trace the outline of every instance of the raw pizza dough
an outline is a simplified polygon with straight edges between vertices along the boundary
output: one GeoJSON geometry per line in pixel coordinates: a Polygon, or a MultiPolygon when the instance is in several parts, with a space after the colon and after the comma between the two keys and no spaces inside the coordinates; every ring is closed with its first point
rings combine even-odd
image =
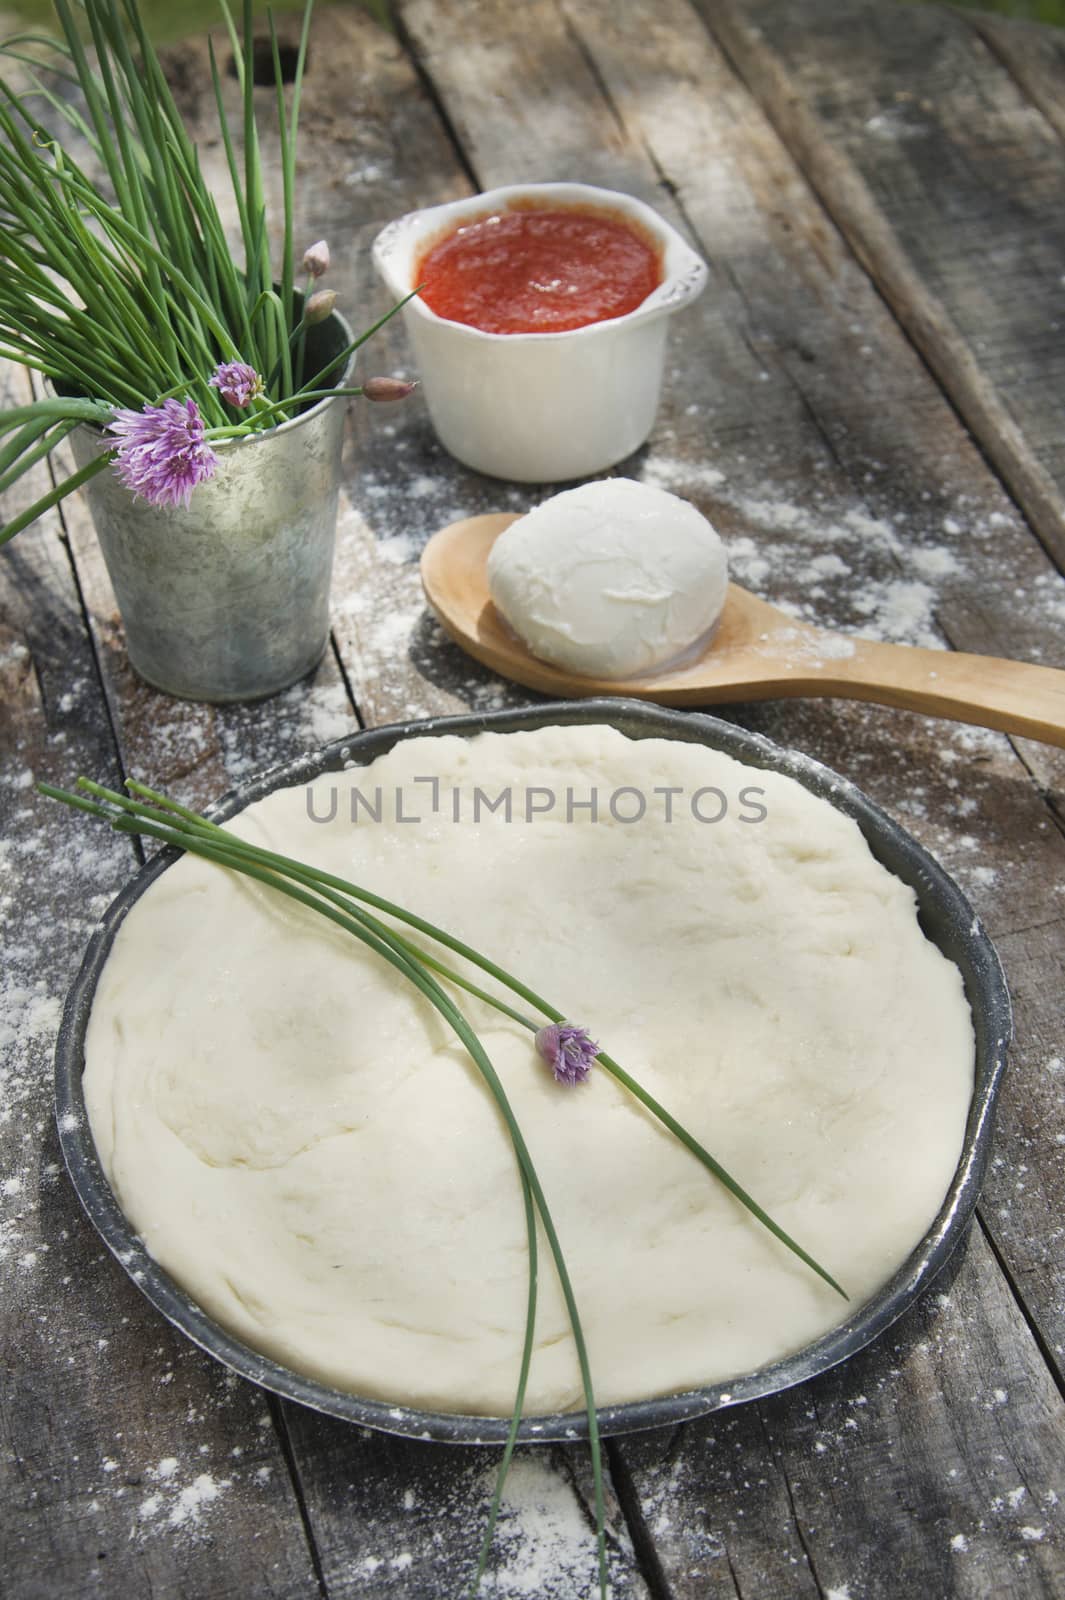
{"type": "MultiPolygon", "coordinates": [[[[919,932],[912,891],[873,860],[855,824],[792,780],[682,741],[631,741],[608,727],[560,727],[528,733],[410,739],[373,764],[271,795],[238,818],[236,831],[372,887],[474,943],[592,1031],[849,1290],[853,1311],[900,1266],[935,1217],[958,1160],[973,1082],[973,1032],[959,972],[919,932]],[[475,787],[494,800],[509,786],[513,810],[470,818],[475,787]],[[597,790],[598,820],[580,805],[597,790]]],[[[254,1348],[299,1371],[356,1393],[430,1408],[505,1415],[512,1405],[526,1305],[526,1248],[520,1188],[504,1127],[470,1060],[435,1011],[349,936],[257,885],[185,856],[147,891],[124,921],[98,987],[87,1040],[85,1086],[94,1136],[116,1195],[154,1257],[220,1322],[254,1348]]],[[[510,1094],[551,1204],[578,1298],[600,1404],[616,1403],[726,1380],[796,1350],[843,1320],[843,1302],[756,1224],[601,1068],[581,1087],[558,1087],[522,1027],[472,1000],[465,1006],[510,1094]]],[[[580,1408],[580,1381],[563,1304],[543,1241],[540,1305],[527,1411],[580,1408]]]]}

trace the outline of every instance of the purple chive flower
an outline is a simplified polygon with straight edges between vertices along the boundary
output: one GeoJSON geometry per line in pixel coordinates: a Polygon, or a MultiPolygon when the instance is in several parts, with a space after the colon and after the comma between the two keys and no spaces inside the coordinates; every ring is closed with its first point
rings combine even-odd
{"type": "Polygon", "coordinates": [[[118,438],[115,468],[120,480],[133,494],[157,506],[188,506],[193,488],[214,476],[219,459],[205,440],[205,425],[194,400],[169,398],[158,406],[147,405],[140,411],[116,409],[108,430],[118,438]]]}
{"type": "Polygon", "coordinates": [[[535,1045],[542,1058],[551,1067],[557,1082],[566,1085],[574,1085],[587,1079],[593,1062],[600,1052],[600,1048],[583,1028],[565,1022],[549,1024],[535,1034],[535,1045]]]}
{"type": "Polygon", "coordinates": [[[302,265],[305,272],[310,276],[316,279],[322,276],[328,271],[330,264],[330,253],[328,243],[324,240],[319,240],[308,247],[303,257],[302,265]]]}
{"type": "Polygon", "coordinates": [[[208,382],[219,390],[222,398],[235,407],[244,408],[263,391],[263,379],[250,365],[240,362],[219,363],[208,382]]]}

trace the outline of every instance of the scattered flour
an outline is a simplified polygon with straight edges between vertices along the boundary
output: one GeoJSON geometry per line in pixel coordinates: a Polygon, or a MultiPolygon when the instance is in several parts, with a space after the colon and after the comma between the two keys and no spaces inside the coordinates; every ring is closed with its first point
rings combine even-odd
{"type": "Polygon", "coordinates": [[[726,475],[716,468],[691,462],[653,456],[645,464],[641,473],[642,481],[686,497],[702,491],[717,489],[726,482],[726,475]]]}
{"type": "Polygon", "coordinates": [[[850,576],[852,569],[836,552],[824,552],[811,559],[799,573],[800,578],[811,580],[822,580],[826,578],[850,576]]]}
{"type": "Polygon", "coordinates": [[[187,1486],[179,1491],[176,1499],[170,1508],[167,1520],[170,1527],[179,1528],[198,1521],[202,1510],[218,1499],[224,1488],[229,1487],[228,1480],[217,1481],[209,1474],[201,1473],[187,1486]]]}
{"type": "Polygon", "coordinates": [[[288,691],[282,698],[297,710],[308,731],[310,747],[320,746],[357,731],[357,723],[343,684],[337,683],[312,687],[309,691],[303,685],[288,691]]]}
{"type": "Polygon", "coordinates": [[[729,563],[729,571],[732,578],[754,589],[760,589],[770,576],[771,566],[769,558],[759,548],[755,541],[748,536],[733,536],[726,541],[729,563]]]}
{"type": "MultiPolygon", "coordinates": [[[[518,1600],[526,1595],[534,1600],[583,1600],[597,1592],[595,1543],[578,1499],[569,1485],[547,1462],[532,1454],[513,1460],[506,1486],[491,1569],[491,1592],[501,1600],[518,1600]]],[[[485,1503],[489,1500],[495,1485],[494,1468],[484,1474],[485,1503]]]]}
{"type": "Polygon", "coordinates": [[[745,522],[768,534],[786,534],[792,561],[797,558],[796,543],[807,542],[814,545],[850,546],[857,552],[866,546],[890,555],[904,548],[890,523],[853,506],[842,512],[824,505],[816,497],[801,504],[784,499],[747,496],[726,492],[721,496],[745,522]]]}
{"type": "MultiPolygon", "coordinates": [[[[641,470],[644,480],[700,500],[700,509],[726,527],[733,577],[779,604],[772,582],[773,572],[786,573],[791,588],[796,580],[806,586],[810,603],[802,612],[809,620],[831,627],[845,627],[890,641],[942,648],[933,613],[938,588],[971,566],[976,576],[996,561],[993,543],[983,547],[981,541],[1017,524],[1017,517],[993,510],[982,519],[969,513],[912,519],[905,527],[815,491],[801,503],[767,489],[752,495],[737,488],[716,468],[651,455],[641,470]],[[892,559],[898,576],[882,576],[884,558],[892,559]],[[869,577],[870,554],[876,557],[881,572],[869,577]],[[824,606],[826,581],[833,584],[830,606],[824,606]]],[[[1040,570],[1025,573],[1031,588],[1014,590],[1024,618],[1049,627],[1065,618],[1065,579],[1043,562],[1040,570]]],[[[1044,652],[1033,644],[1030,653],[1038,659],[1044,652]]]]}
{"type": "Polygon", "coordinates": [[[917,546],[908,552],[908,560],[922,578],[932,581],[955,574],[960,570],[960,563],[952,551],[946,547],[925,547],[917,546]]]}
{"type": "Polygon", "coordinates": [[[417,560],[420,553],[419,543],[412,535],[401,533],[379,540],[377,544],[377,554],[390,565],[399,566],[409,564],[417,560]]]}
{"type": "Polygon", "coordinates": [[[43,979],[30,987],[6,976],[0,980],[0,1049],[19,1041],[23,1042],[54,1038],[61,1016],[61,1000],[56,996],[46,994],[43,979]]]}
{"type": "MultiPolygon", "coordinates": [[[[908,106],[889,108],[866,119],[865,130],[875,137],[887,142],[896,142],[927,137],[930,129],[927,121],[919,119],[916,112],[908,106]]],[[[830,1594],[827,1600],[833,1600],[830,1594]]]]}
{"type": "MultiPolygon", "coordinates": [[[[176,1456],[165,1456],[142,1474],[156,1485],[137,1505],[131,1535],[142,1539],[156,1533],[170,1539],[177,1531],[184,1537],[196,1538],[206,1530],[209,1521],[237,1480],[231,1469],[225,1476],[203,1470],[201,1457],[210,1451],[205,1443],[194,1452],[199,1459],[195,1465],[185,1464],[176,1456]]],[[[114,1473],[118,1470],[118,1462],[103,1463],[103,1470],[114,1473]]],[[[255,1482],[259,1474],[252,1474],[246,1481],[255,1482]]],[[[125,1484],[112,1492],[124,1493],[125,1484]]]]}
{"type": "Polygon", "coordinates": [[[420,610],[380,615],[373,620],[368,629],[368,644],[376,655],[388,657],[406,653],[413,632],[420,618],[420,610]]]}
{"type": "Polygon", "coordinates": [[[772,570],[769,558],[746,534],[740,534],[739,538],[726,539],[729,555],[729,576],[753,589],[761,589],[772,570]]]}
{"type": "Polygon", "coordinates": [[[933,607],[936,597],[934,589],[923,581],[900,578],[866,584],[852,600],[855,609],[869,619],[868,632],[874,637],[891,641],[933,648],[945,648],[943,640],[933,629],[933,607]]]}

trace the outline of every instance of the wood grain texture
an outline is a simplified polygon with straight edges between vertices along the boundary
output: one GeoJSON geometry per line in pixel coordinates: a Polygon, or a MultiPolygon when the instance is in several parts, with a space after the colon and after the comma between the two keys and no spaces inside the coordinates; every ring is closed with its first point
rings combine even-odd
{"type": "Polygon", "coordinates": [[[936,1286],[875,1347],[852,1358],[844,1368],[784,1395],[689,1425],[672,1436],[646,1435],[624,1445],[632,1481],[675,1600],[729,1600],[745,1596],[861,1596],[863,1600],[898,1600],[912,1596],[1049,1600],[1059,1592],[1062,1555],[1059,1511],[1061,1400],[1037,1353],[1018,1328],[1016,1306],[1003,1290],[997,1267],[979,1231],[936,1286]]]}
{"type": "MultiPolygon", "coordinates": [[[[404,7],[406,25],[456,124],[463,127],[482,184],[533,176],[582,177],[586,146],[626,140],[615,168],[597,175],[652,200],[705,250],[715,276],[706,294],[678,323],[667,361],[669,379],[651,449],[628,470],[685,494],[710,515],[729,541],[733,576],[821,623],[934,645],[949,626],[951,642],[1013,654],[1020,636],[1033,659],[1061,660],[1065,587],[990,475],[770,126],[686,5],[656,7],[653,21],[636,6],[565,3],[524,9],[520,21],[498,5],[404,7]],[[528,39],[553,69],[553,100],[522,95],[528,39]],[[496,93],[487,98],[476,52],[490,40],[496,93]],[[582,144],[574,150],[565,142],[579,121],[582,144]]],[[[898,809],[936,853],[963,864],[976,833],[958,820],[982,785],[982,737],[963,729],[888,722],[899,747],[853,739],[854,718],[837,705],[824,713],[775,711],[768,719],[787,744],[793,727],[837,727],[838,743],[819,733],[818,751],[898,809]],[[944,762],[958,788],[945,791],[937,781],[944,762]]],[[[1022,827],[1002,795],[975,846],[986,873],[966,882],[990,923],[1025,926],[1061,912],[1053,888],[1063,875],[1062,841],[1049,812],[1032,791],[1022,827]]],[[[1046,1238],[1044,1196],[1060,1192],[1054,1143],[1035,1149],[1040,1178],[1026,1193],[1031,1211],[1009,1211],[1019,1249],[1031,1232],[1046,1238]]],[[[1029,1103],[1044,1076],[1044,1057],[1016,1055],[1006,1103],[1025,1141],[1029,1103]]],[[[1039,1316],[1049,1344],[1063,1344],[1060,1260],[1039,1297],[1039,1316]]],[[[1028,746],[1024,754],[1055,793],[1061,787],[1062,757],[1028,746]]],[[[1044,991],[1038,1014],[1020,1022],[1052,1036],[1061,1026],[1060,1004],[1044,991]]],[[[1028,790],[1026,770],[1002,749],[1006,793],[1028,790]]]]}
{"type": "Polygon", "coordinates": [[[1065,139],[1065,98],[1061,89],[1065,78],[1065,39],[1060,29],[1034,25],[1012,18],[1006,18],[982,11],[969,13],[968,21],[979,33],[992,53],[999,59],[1016,81],[1023,95],[1038,108],[1061,137],[1065,139]]]}
{"type": "MultiPolygon", "coordinates": [[[[331,1600],[440,1600],[464,1594],[475,1566],[498,1462],[498,1452],[470,1446],[425,1447],[411,1441],[381,1437],[295,1409],[291,1417],[292,1436],[308,1504],[312,1508],[322,1570],[331,1600]]],[[[583,1453],[554,1447],[517,1450],[484,1593],[500,1600],[565,1600],[596,1594],[593,1502],[583,1453]]],[[[614,1600],[651,1600],[637,1568],[626,1524],[607,1480],[608,1555],[614,1600]]]]}
{"type": "Polygon", "coordinates": [[[893,10],[865,0],[805,0],[777,5],[774,0],[699,0],[701,14],[767,112],[822,200],[1058,563],[1065,559],[1065,447],[1050,419],[1065,378],[1054,313],[1065,236],[1059,224],[1065,193],[1058,136],[962,16],[937,7],[914,6],[901,26],[893,10]]]}
{"type": "MultiPolygon", "coordinates": [[[[3,1550],[0,1585],[13,1600],[50,1596],[240,1593],[250,1581],[263,1596],[309,1599],[316,1591],[295,1500],[262,1401],[244,1386],[236,1386],[155,1315],[99,1243],[62,1171],[52,1112],[52,1045],[63,999],[95,920],[137,862],[131,842],[107,835],[34,795],[34,779],[63,783],[82,770],[113,783],[121,778],[114,741],[68,553],[57,517],[51,513],[0,553],[0,922],[4,953],[0,985],[0,1249],[5,1285],[0,1301],[0,1339],[4,1370],[0,1408],[3,1550]]],[[[28,382],[6,369],[0,376],[0,407],[28,399],[28,382]]],[[[47,491],[43,464],[11,496],[27,503],[47,491]]]]}
{"type": "MultiPolygon", "coordinates": [[[[405,424],[415,442],[397,436],[388,408],[352,406],[332,603],[336,642],[316,672],[284,694],[253,705],[216,707],[170,699],[140,682],[125,657],[122,623],[86,506],[80,496],[64,503],[63,513],[124,769],[195,804],[218,798],[229,787],[298,753],[352,732],[359,725],[350,687],[363,699],[362,716],[372,724],[462,708],[472,669],[435,629],[422,628],[416,564],[404,575],[392,549],[405,551],[419,527],[394,479],[398,464],[407,479],[433,483],[425,502],[446,491],[428,477],[442,455],[417,412],[405,424]],[[403,595],[404,584],[416,601],[418,634],[409,651],[396,623],[411,603],[403,595]],[[383,462],[393,488],[378,496],[375,461],[383,462]],[[382,513],[373,528],[355,505],[382,513]],[[425,673],[410,658],[419,650],[425,673]]],[[[398,208],[414,205],[426,196],[446,199],[466,183],[429,100],[395,40],[356,8],[323,8],[314,24],[304,106],[297,239],[328,236],[333,257],[329,280],[349,318],[362,326],[386,310],[368,283],[368,241],[398,208]]],[[[314,1562],[320,1562],[331,1594],[377,1594],[391,1581],[394,1594],[440,1593],[443,1575],[476,1552],[486,1507],[483,1476],[496,1462],[497,1452],[477,1452],[477,1472],[449,1452],[415,1443],[391,1448],[287,1404],[275,1409],[316,1540],[314,1562]],[[329,1439],[345,1439],[360,1485],[383,1480],[384,1463],[397,1458],[411,1479],[432,1485],[415,1525],[436,1526],[444,1506],[451,1508],[451,1539],[446,1551],[427,1547],[410,1571],[399,1541],[412,1520],[386,1523],[384,1494],[366,1499],[324,1483],[314,1464],[321,1451],[316,1443],[320,1428],[329,1439]],[[328,1546],[318,1555],[317,1532],[321,1522],[328,1546]]],[[[559,1521],[570,1526],[569,1564],[547,1574],[560,1600],[575,1570],[587,1571],[593,1546],[575,1483],[580,1452],[557,1452],[538,1469],[537,1490],[549,1511],[534,1510],[502,1532],[501,1549],[514,1583],[527,1560],[533,1560],[538,1530],[559,1521]]],[[[213,133],[206,46],[202,39],[169,51],[166,66],[234,238],[221,150],[213,133]]],[[[643,1596],[622,1521],[615,1541],[614,1568],[620,1593],[643,1596]]],[[[260,94],[264,168],[277,186],[279,167],[270,91],[260,94]]],[[[291,1493],[276,1440],[269,1489],[271,1495],[291,1493]]],[[[371,370],[389,370],[390,349],[370,346],[371,370]]],[[[296,1598],[301,1584],[282,1572],[280,1592],[296,1598]]],[[[480,673],[489,700],[500,698],[499,684],[480,673]]],[[[243,1404],[259,1406],[252,1390],[238,1385],[243,1404]]],[[[207,1373],[213,1364],[194,1351],[188,1357],[207,1373]]]]}
{"type": "MultiPolygon", "coordinates": [[[[758,382],[791,387],[807,414],[784,438],[795,449],[815,426],[832,458],[832,475],[817,461],[803,500],[807,521],[834,478],[848,485],[854,502],[848,515],[868,515],[867,538],[883,545],[901,579],[930,597],[936,628],[954,648],[1058,664],[1065,662],[1061,578],[1034,541],[899,328],[852,252],[764,116],[683,0],[658,6],[649,19],[636,6],[566,0],[566,12],[595,60],[616,112],[650,152],[707,255],[719,268],[728,288],[719,299],[722,317],[737,321],[759,363],[758,382]]],[[[769,480],[753,534],[766,563],[756,585],[772,600],[780,569],[787,570],[796,508],[775,503],[770,489],[781,453],[775,417],[773,433],[753,446],[769,480]]],[[[809,620],[863,630],[862,610],[871,593],[849,573],[806,568],[809,620]]],[[[700,441],[701,409],[683,419],[683,452],[717,462],[713,438],[700,441]]],[[[1030,752],[1048,788],[1065,783],[1065,761],[1048,753],[1030,752]]],[[[825,546],[846,542],[841,527],[825,546]]]]}
{"type": "MultiPolygon", "coordinates": [[[[663,412],[650,446],[624,468],[693,498],[728,535],[738,578],[823,624],[1060,663],[1065,590],[759,107],[687,5],[535,0],[523,8],[442,0],[401,7],[425,83],[399,44],[351,8],[331,7],[316,19],[299,197],[306,238],[329,236],[343,302],[366,322],[388,303],[368,272],[368,245],[380,224],[407,209],[510,178],[581,177],[642,193],[685,229],[712,259],[712,289],[675,331],[663,412]]],[[[805,1596],[1048,1595],[1065,1584],[1053,1485],[1062,1481],[1060,1401],[986,1245],[977,1237],[953,1277],[869,1354],[789,1397],[677,1433],[611,1445],[617,1491],[655,1595],[805,1596]]],[[[16,1420],[29,1541],[16,1569],[27,1595],[101,1592],[91,1534],[104,1514],[118,1593],[312,1595],[318,1590],[271,1428],[243,1384],[231,1386],[149,1314],[119,1272],[97,1259],[49,1148],[38,1155],[40,1100],[18,1132],[54,1196],[44,1243],[65,1240],[60,1279],[10,1313],[19,1340],[31,1314],[49,1319],[70,1347],[43,1354],[16,1420]],[[231,1480],[195,1526],[169,1523],[202,1442],[210,1477],[231,1480]],[[135,1419],[108,1453],[89,1384],[103,1361],[105,1406],[135,1419]],[[57,1410],[67,1352],[83,1363],[73,1407],[57,1410]],[[32,1433],[43,1404],[51,1436],[32,1433]],[[73,1446],[60,1449],[67,1409],[73,1446]]],[[[1060,796],[1064,767],[1038,747],[1020,747],[1037,783],[1003,738],[891,711],[796,702],[730,710],[732,717],[843,768],[928,843],[971,894],[1008,962],[1020,1027],[984,1209],[997,1246],[1050,1351],[1065,1343],[1061,1173],[1062,839],[1039,788],[1060,796]]],[[[68,521],[123,752],[143,770],[205,800],[258,765],[351,726],[350,683],[367,722],[529,699],[462,657],[427,620],[417,588],[417,552],[434,529],[461,515],[525,508],[534,496],[465,471],[440,453],[420,400],[394,410],[353,407],[334,601],[337,654],[325,677],[269,704],[218,714],[142,692],[129,676],[91,533],[73,509],[68,521]]],[[[328,1593],[450,1596],[477,1535],[493,1455],[372,1438],[287,1406],[283,1420],[328,1593]]],[[[590,1546],[583,1452],[530,1453],[500,1545],[501,1596],[526,1594],[548,1549],[545,1598],[580,1593],[590,1546]]],[[[45,606],[37,638],[46,694],[23,654],[1,647],[3,685],[31,736],[51,748],[48,717],[67,717],[89,744],[73,755],[60,743],[56,776],[97,760],[107,770],[104,699],[69,638],[45,606]]],[[[170,58],[195,126],[208,131],[203,45],[195,42],[170,58]]],[[[80,857],[74,911],[85,920],[125,865],[95,869],[80,857]]],[[[373,345],[365,371],[404,370],[410,358],[398,324],[373,345]]],[[[57,998],[64,984],[23,929],[26,978],[57,998]]],[[[619,1519],[614,1553],[621,1594],[645,1592],[619,1519]]],[[[37,592],[34,570],[20,566],[12,605],[37,592]]],[[[80,924],[61,935],[72,961],[84,935],[80,924]]],[[[35,823],[23,817],[13,837],[36,844],[35,823]]],[[[47,1077],[46,1043],[28,1056],[47,1077]]]]}
{"type": "MultiPolygon", "coordinates": [[[[872,616],[889,636],[942,640],[941,626],[978,650],[1000,637],[1011,654],[1021,635],[1034,658],[1061,659],[1060,580],[991,477],[830,220],[721,57],[713,64],[679,7],[589,6],[566,2],[563,13],[543,4],[509,20],[498,7],[404,6],[405,23],[485,186],[525,177],[588,177],[587,148],[598,180],[640,193],[683,227],[692,224],[716,274],[705,300],[690,312],[671,349],[667,393],[651,448],[627,469],[689,495],[729,534],[737,576],[821,621],[854,628],[872,616]],[[525,59],[531,49],[552,64],[525,99],[525,59]],[[488,96],[479,55],[489,47],[495,87],[488,96]],[[911,604],[929,603],[915,630],[911,604]]],[[[1045,806],[1003,740],[958,728],[934,729],[904,715],[798,703],[742,712],[741,720],[842,767],[913,828],[971,891],[996,932],[1043,922],[1060,934],[1061,838],[1045,806]]],[[[1033,1025],[1052,1038],[1061,1028],[1060,1002],[1045,983],[1019,995],[1023,1050],[1015,1059],[990,1202],[998,1229],[1009,1219],[1018,1261],[1036,1239],[1041,1268],[1025,1281],[1049,1338],[1056,1337],[1061,1282],[1060,1237],[1050,1222],[1061,1180],[1041,1105],[1042,1136],[1033,1139],[1031,1103],[1045,1077],[1045,1057],[1031,1041],[1033,1025]],[[1021,1150],[1040,1168],[1019,1197],[1014,1180],[1021,1150]]],[[[876,1510],[860,1533],[841,1510],[832,1530],[842,1552],[855,1551],[879,1518],[901,1543],[912,1527],[888,1477],[869,1485],[876,1510]]],[[[748,1530],[766,1511],[759,1493],[719,1564],[748,1563],[746,1594],[780,1593],[772,1565],[754,1582],[765,1543],[748,1530]]],[[[908,1569],[934,1594],[944,1572],[943,1556],[927,1528],[908,1569]]],[[[922,1445],[944,1456],[953,1436],[950,1412],[940,1408],[922,1445]]],[[[827,1493],[831,1466],[814,1456],[808,1481],[827,1493]]],[[[982,1444],[970,1439],[967,1477],[979,1478],[982,1444]]],[[[986,1593],[976,1566],[959,1593],[986,1593]]],[[[1050,1481],[1062,1465],[1049,1446],[1043,1464],[1050,1481]]],[[[1016,955],[1020,975],[1034,954],[1031,943],[1016,955]]],[[[958,1348],[959,1382],[966,1382],[966,1351],[958,1348]]],[[[667,1581],[679,1584],[683,1569],[666,1564],[667,1581]]],[[[1058,770],[1053,755],[1044,770],[1053,784],[1058,770]]]]}

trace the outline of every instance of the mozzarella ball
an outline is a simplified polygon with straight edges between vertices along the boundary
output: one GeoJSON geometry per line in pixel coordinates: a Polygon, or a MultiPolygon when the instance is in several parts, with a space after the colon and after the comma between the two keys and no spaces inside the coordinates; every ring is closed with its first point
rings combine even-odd
{"type": "Polygon", "coordinates": [[[724,546],[713,526],[695,507],[669,492],[628,479],[618,478],[590,483],[555,495],[511,525],[495,542],[488,561],[489,592],[496,607],[527,648],[539,658],[580,676],[621,679],[652,672],[679,658],[710,633],[722,612],[727,592],[727,561],[724,546]]]}

